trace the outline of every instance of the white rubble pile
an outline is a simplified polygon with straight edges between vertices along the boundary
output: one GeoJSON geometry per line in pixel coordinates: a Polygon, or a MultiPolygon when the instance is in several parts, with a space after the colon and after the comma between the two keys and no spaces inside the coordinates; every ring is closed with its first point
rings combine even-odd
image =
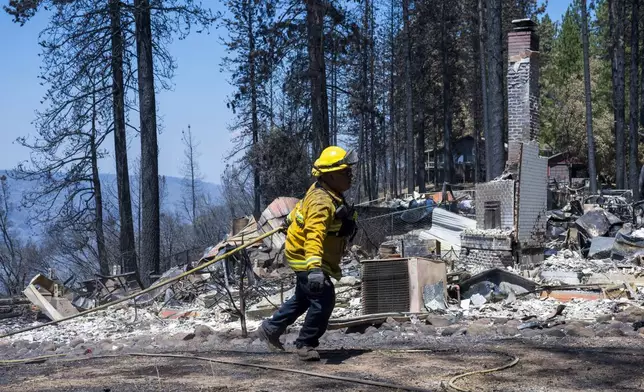
{"type": "Polygon", "coordinates": [[[472,275],[476,275],[489,269],[489,267],[482,265],[478,263],[468,263],[464,262],[459,259],[453,260],[453,271],[466,271],[472,275]]]}
{"type": "Polygon", "coordinates": [[[541,271],[575,272],[587,275],[595,273],[617,273],[619,272],[638,275],[644,273],[644,267],[634,264],[628,260],[617,261],[610,259],[601,259],[593,260],[583,258],[578,252],[570,250],[565,250],[544,260],[540,268],[541,271]]]}
{"type": "Polygon", "coordinates": [[[594,300],[586,300],[576,299],[566,302],[561,302],[553,298],[543,299],[530,298],[518,300],[511,303],[491,303],[487,302],[478,308],[471,305],[467,311],[462,314],[467,317],[480,318],[488,317],[495,318],[520,319],[524,317],[535,316],[541,320],[553,315],[558,306],[562,304],[566,305],[563,315],[564,319],[571,320],[595,320],[598,316],[612,314],[619,303],[628,303],[628,301],[618,301],[606,299],[594,300]]]}
{"type": "Polygon", "coordinates": [[[510,229],[506,230],[502,229],[489,229],[471,228],[467,228],[462,231],[463,234],[474,235],[479,235],[493,237],[491,236],[500,237],[505,237],[510,236],[514,231],[510,229]]]}
{"type": "Polygon", "coordinates": [[[587,270],[590,272],[607,272],[608,270],[615,269],[616,265],[615,261],[608,259],[591,260],[583,258],[578,252],[570,250],[564,250],[544,260],[540,270],[547,271],[581,272],[587,270]]]}
{"type": "MultiPolygon", "coordinates": [[[[126,339],[139,336],[149,336],[170,335],[193,332],[198,325],[205,325],[216,331],[227,331],[231,329],[239,329],[239,321],[233,320],[230,314],[214,309],[185,308],[186,311],[191,310],[195,311],[198,315],[180,319],[161,319],[151,308],[143,309],[136,309],[132,307],[103,310],[52,326],[45,327],[8,337],[9,340],[24,340],[35,342],[50,341],[56,343],[66,344],[75,339],[80,338],[90,341],[126,339]]],[[[17,320],[0,324],[0,333],[4,333],[43,323],[33,322],[25,324],[24,320],[17,320]]],[[[247,326],[249,330],[255,330],[259,324],[259,321],[247,320],[247,326]]]]}
{"type": "Polygon", "coordinates": [[[359,316],[361,311],[361,301],[360,296],[361,292],[360,287],[361,283],[361,279],[351,276],[344,276],[341,280],[335,283],[336,293],[336,305],[332,314],[331,318],[346,318],[359,316]]]}
{"type": "Polygon", "coordinates": [[[641,229],[636,230],[631,233],[631,236],[639,238],[644,238],[644,228],[639,228],[641,229]]]}

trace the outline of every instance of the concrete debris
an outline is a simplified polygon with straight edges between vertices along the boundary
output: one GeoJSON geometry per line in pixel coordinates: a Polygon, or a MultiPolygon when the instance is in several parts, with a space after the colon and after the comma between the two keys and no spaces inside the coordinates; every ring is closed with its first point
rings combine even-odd
{"type": "Polygon", "coordinates": [[[487,302],[486,298],[484,297],[480,294],[476,293],[470,297],[471,303],[473,306],[479,308],[487,302]]]}
{"type": "Polygon", "coordinates": [[[615,237],[603,237],[599,236],[592,239],[591,244],[588,255],[589,258],[594,259],[601,259],[610,258],[612,250],[615,243],[615,237]]]}

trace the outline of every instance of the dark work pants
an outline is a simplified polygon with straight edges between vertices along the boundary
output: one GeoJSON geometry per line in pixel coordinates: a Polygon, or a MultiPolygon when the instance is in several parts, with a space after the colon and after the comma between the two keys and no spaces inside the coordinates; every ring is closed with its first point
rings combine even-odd
{"type": "Polygon", "coordinates": [[[289,299],[273,314],[272,318],[264,321],[263,326],[268,334],[279,336],[283,334],[288,326],[292,324],[303,314],[307,312],[303,326],[295,343],[297,348],[305,346],[316,347],[319,345],[319,339],[326,331],[330,317],[335,305],[335,295],[334,286],[328,277],[326,277],[323,291],[318,294],[313,294],[309,291],[308,284],[308,272],[297,272],[297,281],[294,296],[289,299]]]}

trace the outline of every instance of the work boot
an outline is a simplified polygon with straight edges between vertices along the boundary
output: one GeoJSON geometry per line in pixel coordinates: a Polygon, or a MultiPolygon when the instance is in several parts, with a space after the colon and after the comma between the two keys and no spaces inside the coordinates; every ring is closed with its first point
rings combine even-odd
{"type": "Polygon", "coordinates": [[[299,358],[303,361],[318,361],[320,360],[320,356],[318,352],[313,347],[307,346],[297,347],[297,354],[299,358]]]}
{"type": "Polygon", "coordinates": [[[266,343],[270,351],[286,351],[279,339],[280,335],[270,334],[261,324],[257,331],[257,335],[259,339],[266,343]]]}

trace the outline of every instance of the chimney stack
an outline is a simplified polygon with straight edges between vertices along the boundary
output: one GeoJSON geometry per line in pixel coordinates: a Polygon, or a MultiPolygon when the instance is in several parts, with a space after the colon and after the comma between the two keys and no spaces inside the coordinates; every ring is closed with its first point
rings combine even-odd
{"type": "Polygon", "coordinates": [[[508,156],[507,167],[514,167],[519,162],[522,143],[537,140],[539,135],[539,38],[535,31],[537,24],[529,19],[512,20],[514,28],[508,35],[508,51],[509,61],[507,75],[508,115],[508,156]]]}

